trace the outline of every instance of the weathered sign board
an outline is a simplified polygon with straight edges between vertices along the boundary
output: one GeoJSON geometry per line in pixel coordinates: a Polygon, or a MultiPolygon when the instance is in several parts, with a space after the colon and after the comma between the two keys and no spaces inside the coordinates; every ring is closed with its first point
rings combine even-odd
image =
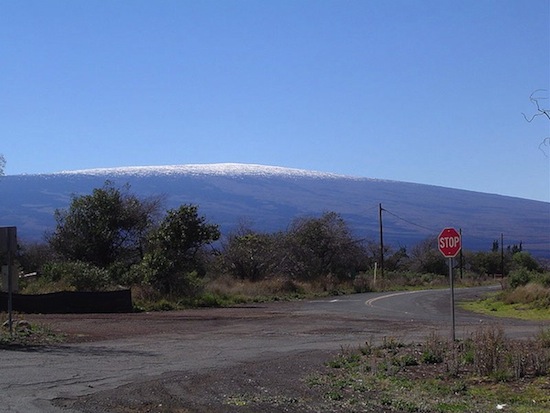
{"type": "Polygon", "coordinates": [[[0,253],[4,254],[9,252],[10,253],[15,253],[17,248],[17,232],[16,227],[0,227],[0,253]]]}
{"type": "Polygon", "coordinates": [[[17,249],[17,229],[13,226],[8,227],[0,227],[0,257],[4,258],[6,266],[7,287],[8,295],[8,321],[10,333],[11,335],[13,332],[12,314],[13,310],[12,299],[14,283],[13,282],[14,273],[13,268],[14,257],[17,249]]]}

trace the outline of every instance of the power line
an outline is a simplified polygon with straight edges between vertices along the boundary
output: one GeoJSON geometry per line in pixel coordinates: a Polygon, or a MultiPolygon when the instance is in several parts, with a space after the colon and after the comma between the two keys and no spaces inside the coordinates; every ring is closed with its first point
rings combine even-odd
{"type": "Polygon", "coordinates": [[[372,210],[376,210],[374,209],[378,210],[379,206],[378,204],[374,205],[371,205],[373,206],[368,207],[361,212],[366,213],[367,213],[371,211],[372,210]]]}
{"type": "Polygon", "coordinates": [[[438,231],[437,230],[420,225],[415,223],[411,221],[401,217],[394,213],[388,210],[383,208],[383,212],[384,211],[398,219],[403,221],[409,224],[420,228],[428,231],[432,233],[436,233],[438,231]]]}

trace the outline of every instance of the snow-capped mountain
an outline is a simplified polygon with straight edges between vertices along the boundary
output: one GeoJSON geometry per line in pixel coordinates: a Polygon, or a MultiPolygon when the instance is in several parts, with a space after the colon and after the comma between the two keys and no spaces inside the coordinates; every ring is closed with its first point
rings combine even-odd
{"type": "Polygon", "coordinates": [[[63,171],[59,174],[72,175],[127,176],[130,175],[136,176],[161,175],[190,175],[199,176],[204,175],[227,176],[255,176],[268,177],[272,176],[324,178],[341,178],[345,176],[333,174],[300,169],[252,164],[226,163],[219,163],[217,164],[194,164],[178,165],[156,166],[145,166],[106,168],[88,169],[72,171],[63,171]]]}
{"type": "Polygon", "coordinates": [[[280,167],[244,164],[209,164],[93,169],[37,175],[16,175],[0,177],[0,226],[17,226],[20,240],[41,240],[45,232],[53,230],[55,223],[53,215],[56,208],[67,208],[73,195],[88,194],[108,180],[119,186],[130,184],[130,191],[141,197],[165,195],[167,209],[186,203],[198,205],[200,213],[210,222],[219,224],[223,234],[227,234],[243,222],[258,231],[285,230],[294,218],[316,216],[329,211],[337,212],[344,218],[358,237],[377,241],[379,237],[379,205],[382,204],[384,241],[389,245],[411,247],[423,239],[436,236],[442,228],[449,226],[462,229],[464,249],[488,250],[503,233],[505,246],[522,243],[525,249],[539,256],[550,257],[550,203],[435,186],[340,175],[280,167]]]}

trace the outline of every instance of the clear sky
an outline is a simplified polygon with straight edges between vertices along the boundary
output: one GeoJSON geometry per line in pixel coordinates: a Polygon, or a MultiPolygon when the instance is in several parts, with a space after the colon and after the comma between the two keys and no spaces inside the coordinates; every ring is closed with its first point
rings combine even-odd
{"type": "MultiPolygon", "coordinates": [[[[547,89],[536,96],[549,98],[550,83],[550,0],[63,0],[0,0],[0,153],[6,157],[6,175],[45,173],[86,168],[231,162],[264,164],[436,185],[550,201],[550,145],[539,151],[539,144],[550,135],[550,121],[539,117],[529,124],[521,115],[536,113],[528,98],[536,89],[547,89]]],[[[547,109],[550,102],[547,98],[539,102],[547,109]]]]}

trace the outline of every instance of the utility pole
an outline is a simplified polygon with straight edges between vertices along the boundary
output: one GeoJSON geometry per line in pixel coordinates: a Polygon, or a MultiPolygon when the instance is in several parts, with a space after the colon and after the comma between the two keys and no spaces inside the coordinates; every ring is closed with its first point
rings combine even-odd
{"type": "Polygon", "coordinates": [[[501,277],[504,277],[504,248],[503,237],[503,233],[501,233],[501,237],[500,241],[501,245],[501,277]]]}
{"type": "Polygon", "coordinates": [[[384,277],[384,253],[383,234],[382,213],[383,210],[381,202],[379,205],[379,220],[380,242],[380,273],[381,277],[384,277]]]}
{"type": "Polygon", "coordinates": [[[460,227],[459,232],[461,240],[461,248],[459,254],[460,273],[460,278],[462,281],[463,275],[463,257],[462,238],[462,230],[460,227]]]}

